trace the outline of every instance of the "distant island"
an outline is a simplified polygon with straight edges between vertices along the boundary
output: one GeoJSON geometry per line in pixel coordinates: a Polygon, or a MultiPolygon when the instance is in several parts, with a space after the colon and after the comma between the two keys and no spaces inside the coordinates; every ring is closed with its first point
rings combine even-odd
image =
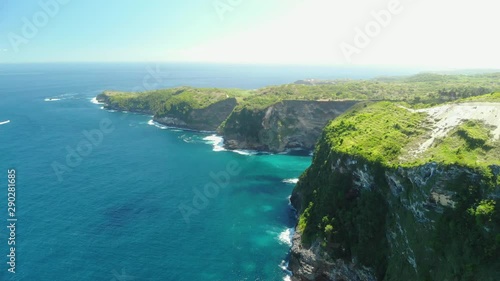
{"type": "Polygon", "coordinates": [[[106,91],[96,98],[109,109],[154,114],[154,120],[164,125],[195,130],[219,132],[224,138],[228,149],[242,148],[278,152],[294,149],[314,150],[313,164],[301,176],[290,199],[299,216],[292,247],[289,266],[294,281],[358,280],[363,281],[388,280],[496,280],[500,274],[500,212],[498,208],[500,196],[500,73],[473,75],[422,74],[409,77],[388,77],[369,80],[302,80],[292,84],[266,87],[258,90],[177,88],[138,93],[106,91]]]}

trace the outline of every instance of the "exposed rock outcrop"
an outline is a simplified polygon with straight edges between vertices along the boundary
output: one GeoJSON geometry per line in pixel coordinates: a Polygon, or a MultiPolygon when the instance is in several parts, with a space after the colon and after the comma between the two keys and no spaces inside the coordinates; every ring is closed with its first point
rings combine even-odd
{"type": "Polygon", "coordinates": [[[115,110],[136,112],[150,115],[154,115],[154,121],[167,126],[191,130],[204,131],[216,131],[224,137],[225,147],[229,149],[249,149],[262,151],[281,152],[291,149],[312,150],[326,123],[340,115],[359,102],[357,101],[329,101],[285,100],[261,109],[252,109],[246,106],[239,109],[237,98],[225,97],[218,101],[200,108],[194,108],[179,102],[174,105],[170,106],[168,110],[155,110],[163,112],[159,114],[154,114],[152,102],[155,101],[151,98],[142,100],[133,95],[130,99],[127,94],[119,93],[125,97],[116,97],[117,93],[113,92],[105,92],[97,96],[98,101],[105,104],[105,108],[115,110]]]}
{"type": "Polygon", "coordinates": [[[224,137],[226,147],[230,149],[248,149],[263,150],[275,152],[280,152],[290,149],[295,149],[312,150],[322,131],[327,122],[343,113],[357,103],[357,101],[310,101],[286,100],[273,105],[261,110],[249,110],[244,108],[240,111],[234,111],[220,130],[224,137]]]}
{"type": "Polygon", "coordinates": [[[204,108],[191,110],[190,112],[184,115],[176,114],[168,114],[164,116],[155,116],[154,121],[167,126],[202,131],[216,131],[220,125],[231,113],[237,104],[236,99],[232,98],[228,98],[204,108]]]}
{"type": "Polygon", "coordinates": [[[334,260],[327,255],[321,248],[319,242],[314,243],[311,247],[303,247],[301,240],[301,233],[295,232],[293,239],[293,244],[290,257],[289,268],[294,274],[291,279],[293,281],[327,281],[331,280],[340,281],[376,281],[376,277],[371,269],[362,266],[353,262],[346,261],[339,259],[334,260]]]}

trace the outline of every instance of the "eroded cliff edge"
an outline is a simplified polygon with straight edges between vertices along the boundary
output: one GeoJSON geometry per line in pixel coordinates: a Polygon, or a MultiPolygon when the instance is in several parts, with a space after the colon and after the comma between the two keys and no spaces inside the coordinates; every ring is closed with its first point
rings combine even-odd
{"type": "Polygon", "coordinates": [[[325,129],[317,145],[312,165],[301,177],[290,199],[300,215],[289,264],[294,280],[496,280],[500,274],[500,214],[498,207],[500,196],[500,142],[496,134],[500,119],[486,120],[485,115],[500,116],[500,102],[460,104],[459,116],[449,114],[454,108],[436,108],[424,110],[411,110],[401,105],[386,103],[359,105],[330,123],[325,129]],[[456,122],[455,126],[439,127],[443,118],[448,118],[446,124],[456,122]],[[430,146],[422,146],[428,139],[434,139],[430,146]],[[442,114],[435,113],[442,109],[442,114]]]}
{"type": "Polygon", "coordinates": [[[167,126],[200,131],[216,131],[224,137],[224,146],[229,149],[246,149],[275,152],[281,152],[291,149],[312,150],[328,120],[334,119],[359,101],[326,101],[304,100],[287,100],[276,102],[272,102],[268,105],[255,107],[241,105],[238,101],[237,96],[227,90],[219,89],[198,89],[186,87],[179,89],[172,89],[143,94],[112,92],[105,92],[97,97],[98,101],[105,104],[106,109],[135,112],[152,115],[154,121],[167,126]]]}
{"type": "Polygon", "coordinates": [[[226,147],[230,149],[247,149],[262,150],[274,152],[281,152],[290,149],[295,149],[312,150],[328,120],[334,119],[346,111],[359,101],[315,101],[285,100],[262,109],[256,110],[250,110],[246,108],[233,111],[220,129],[221,134],[224,136],[226,147]]]}

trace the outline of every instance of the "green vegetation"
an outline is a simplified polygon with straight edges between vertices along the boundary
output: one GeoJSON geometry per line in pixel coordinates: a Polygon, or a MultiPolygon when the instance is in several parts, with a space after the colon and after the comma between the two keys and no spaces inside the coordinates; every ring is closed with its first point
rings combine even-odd
{"type": "Polygon", "coordinates": [[[261,110],[281,101],[286,100],[363,100],[378,101],[382,100],[403,101],[418,106],[423,107],[491,93],[500,90],[500,73],[472,75],[453,75],[423,74],[407,77],[398,77],[380,78],[369,80],[339,80],[306,82],[266,87],[256,90],[222,89],[201,89],[185,87],[144,92],[140,93],[106,92],[103,94],[108,96],[111,105],[126,110],[134,110],[145,111],[161,115],[169,113],[172,108],[178,111],[183,111],[196,108],[202,108],[228,97],[237,99],[239,105],[234,111],[245,109],[252,111],[261,110]]]}
{"type": "MultiPolygon", "coordinates": [[[[357,259],[361,264],[374,268],[380,280],[496,280],[500,267],[500,217],[498,193],[500,173],[500,142],[493,140],[491,133],[493,128],[479,121],[465,121],[436,142],[427,150],[417,155],[412,155],[411,148],[427,138],[429,124],[425,113],[412,110],[409,104],[385,101],[360,103],[327,125],[316,148],[312,166],[302,175],[293,195],[298,196],[303,210],[299,218],[298,229],[302,234],[303,244],[308,245],[319,240],[325,252],[332,258],[357,259]],[[434,202],[431,195],[437,188],[454,203],[444,208],[440,202],[434,202]]],[[[468,101],[496,101],[497,93],[466,99],[468,101]]]]}
{"type": "Polygon", "coordinates": [[[324,133],[329,144],[335,152],[358,156],[371,162],[378,163],[388,167],[404,166],[408,167],[421,165],[431,161],[447,165],[454,164],[470,167],[487,167],[494,164],[499,164],[500,154],[500,141],[494,141],[491,132],[492,128],[479,121],[466,121],[450,132],[446,137],[439,139],[422,155],[410,156],[410,146],[421,143],[423,139],[427,137],[426,133],[429,125],[427,121],[426,113],[414,111],[401,104],[390,102],[369,103],[359,104],[326,126],[324,133]]]}
{"type": "Polygon", "coordinates": [[[487,167],[494,164],[498,165],[500,157],[500,141],[492,141],[491,128],[478,121],[467,121],[459,126],[451,132],[445,138],[437,140],[435,145],[428,150],[424,155],[420,157],[420,163],[424,162],[433,161],[445,164],[457,164],[470,167],[487,167]]]}
{"type": "Polygon", "coordinates": [[[493,92],[493,93],[485,95],[471,97],[459,100],[459,102],[464,102],[468,101],[475,102],[500,102],[500,92],[493,92]]]}
{"type": "Polygon", "coordinates": [[[205,108],[215,103],[231,98],[241,98],[247,95],[249,91],[234,89],[198,88],[184,87],[179,88],[166,89],[137,93],[105,91],[101,96],[106,102],[110,108],[131,111],[148,112],[158,117],[161,117],[170,114],[177,116],[186,116],[191,110],[205,108]]]}
{"type": "Polygon", "coordinates": [[[424,131],[421,126],[426,118],[425,113],[416,113],[412,112],[400,105],[389,102],[381,102],[370,105],[364,104],[355,107],[347,113],[332,121],[325,129],[325,133],[329,143],[332,148],[339,152],[352,155],[360,156],[370,161],[388,165],[396,164],[403,148],[415,137],[421,135],[424,131]]]}
{"type": "Polygon", "coordinates": [[[455,199],[457,203],[455,208],[447,208],[441,216],[435,222],[435,231],[430,232],[429,241],[436,258],[443,261],[439,267],[430,263],[424,263],[423,269],[436,271],[434,278],[438,280],[497,280],[500,268],[500,262],[498,258],[500,254],[500,213],[495,207],[500,200],[496,199],[486,199],[496,186],[493,177],[481,173],[481,171],[477,171],[476,178],[468,178],[465,174],[459,175],[449,183],[456,193],[455,199]]]}
{"type": "Polygon", "coordinates": [[[401,101],[422,106],[427,106],[485,94],[500,90],[500,73],[481,75],[455,75],[421,74],[409,77],[381,78],[370,80],[344,80],[300,82],[302,84],[290,84],[278,86],[266,87],[258,90],[253,94],[242,99],[240,108],[261,109],[283,100],[382,100],[401,101]]]}

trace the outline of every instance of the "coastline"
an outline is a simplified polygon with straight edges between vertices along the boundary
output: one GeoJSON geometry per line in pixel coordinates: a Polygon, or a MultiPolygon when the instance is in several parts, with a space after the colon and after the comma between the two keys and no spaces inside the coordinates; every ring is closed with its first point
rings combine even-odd
{"type": "MultiPolygon", "coordinates": [[[[103,105],[100,109],[106,110],[113,113],[115,112],[139,114],[153,118],[147,124],[162,130],[177,130],[202,134],[207,136],[203,138],[209,144],[213,146],[213,151],[216,152],[226,151],[235,153],[246,156],[269,155],[293,155],[298,152],[303,156],[311,157],[314,151],[296,148],[288,149],[282,152],[276,153],[263,150],[237,149],[229,149],[224,146],[224,136],[219,135],[217,131],[212,131],[198,130],[187,128],[170,126],[155,120],[154,116],[141,112],[125,111],[106,108],[106,103],[98,101],[96,96],[90,100],[92,104],[103,105]]],[[[288,281],[293,280],[293,273],[290,265],[292,250],[294,243],[294,238],[297,234],[296,229],[298,221],[298,212],[291,202],[292,193],[288,198],[288,208],[295,218],[293,227],[285,229],[283,232],[279,233],[277,238],[279,242],[288,246],[288,252],[282,262],[279,266],[285,275],[283,278],[284,281],[288,281]]],[[[299,180],[298,178],[289,178],[281,180],[284,183],[295,187],[299,180]]]]}
{"type": "Polygon", "coordinates": [[[99,101],[97,96],[90,100],[91,103],[98,105],[102,105],[101,109],[114,113],[115,112],[139,114],[153,118],[148,121],[148,125],[151,125],[163,130],[177,130],[205,134],[212,134],[212,136],[221,139],[216,148],[214,143],[214,151],[228,151],[244,155],[289,155],[312,156],[314,151],[315,150],[303,148],[287,148],[283,151],[278,152],[262,149],[251,149],[244,147],[236,149],[228,147],[228,143],[225,140],[224,135],[217,131],[211,130],[199,130],[186,127],[176,126],[172,126],[161,121],[149,113],[137,111],[127,111],[109,107],[106,102],[99,101]]]}

